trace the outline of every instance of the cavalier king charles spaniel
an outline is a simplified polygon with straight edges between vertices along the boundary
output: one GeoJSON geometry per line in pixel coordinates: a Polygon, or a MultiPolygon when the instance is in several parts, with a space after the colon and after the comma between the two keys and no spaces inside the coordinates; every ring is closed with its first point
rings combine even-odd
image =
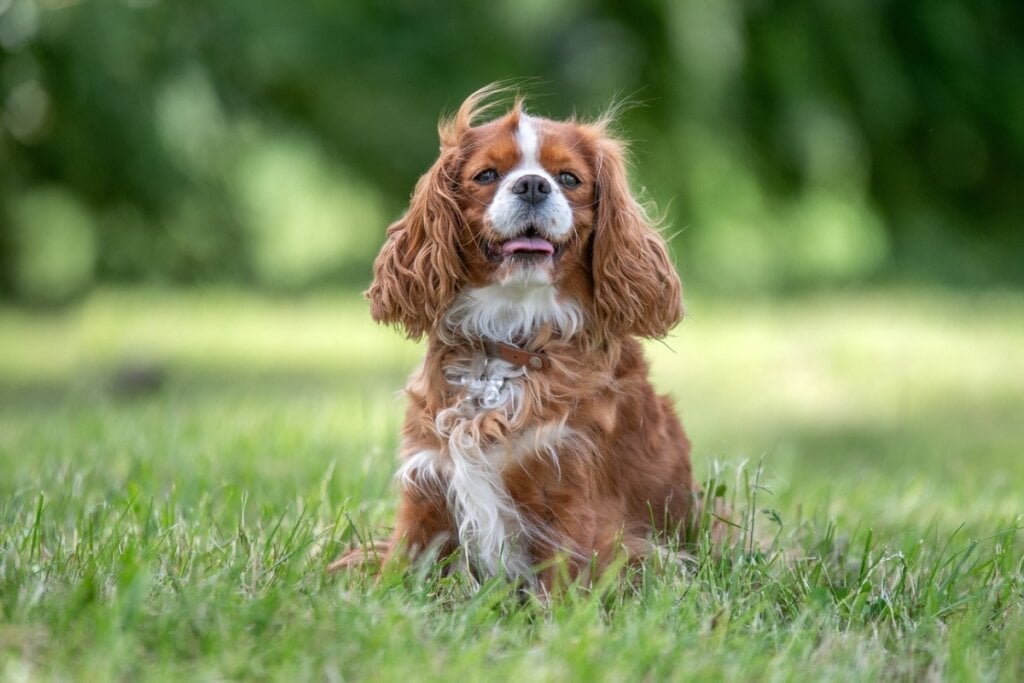
{"type": "MultiPolygon", "coordinates": [[[[608,567],[616,557],[641,558],[665,539],[686,537],[699,507],[691,472],[690,445],[669,399],[653,390],[639,337],[662,338],[682,317],[681,286],[662,237],[628,188],[624,144],[610,134],[608,117],[593,123],[551,120],[526,113],[520,98],[506,115],[481,123],[499,89],[490,85],[468,97],[454,116],[440,123],[440,157],[417,183],[408,211],[388,229],[368,293],[374,320],[399,326],[413,339],[426,338],[426,357],[407,383],[408,408],[401,434],[398,480],[402,494],[392,539],[375,547],[387,562],[398,557],[445,558],[460,550],[474,577],[509,576],[546,589],[559,574],[575,578],[608,567]]],[[[367,561],[367,548],[357,548],[330,565],[335,569],[367,561]]]]}

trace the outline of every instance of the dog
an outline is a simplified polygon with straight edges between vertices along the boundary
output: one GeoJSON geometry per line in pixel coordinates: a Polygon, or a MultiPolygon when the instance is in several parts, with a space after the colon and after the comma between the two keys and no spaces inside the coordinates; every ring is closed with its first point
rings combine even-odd
{"type": "MultiPolygon", "coordinates": [[[[681,285],[662,236],[628,187],[625,144],[610,132],[611,115],[592,122],[550,120],[527,113],[520,96],[505,114],[482,121],[506,92],[493,84],[474,93],[439,128],[441,154],[419,180],[405,214],[389,228],[367,293],[374,321],[398,326],[412,339],[426,338],[426,357],[406,385],[408,407],[401,433],[398,481],[401,497],[392,539],[376,546],[386,564],[398,558],[446,558],[460,550],[474,577],[505,576],[549,589],[559,575],[575,579],[610,566],[619,558],[642,559],[664,538],[684,539],[700,509],[690,463],[690,443],[668,397],[655,393],[639,338],[662,338],[683,318],[681,285]]],[[[335,570],[365,561],[368,550],[356,548],[328,567],[335,570]]]]}

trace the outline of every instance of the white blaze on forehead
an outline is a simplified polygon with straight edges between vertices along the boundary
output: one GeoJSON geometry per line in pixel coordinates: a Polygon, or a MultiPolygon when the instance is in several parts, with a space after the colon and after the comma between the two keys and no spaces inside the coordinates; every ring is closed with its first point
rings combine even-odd
{"type": "Polygon", "coordinates": [[[567,199],[555,179],[540,163],[541,146],[543,142],[538,121],[524,113],[520,115],[514,136],[520,155],[519,162],[503,178],[487,211],[487,216],[494,231],[505,237],[514,237],[529,229],[535,229],[545,238],[556,240],[564,239],[572,229],[573,213],[567,199]],[[549,197],[536,205],[526,205],[513,190],[517,181],[525,175],[539,175],[547,181],[549,186],[549,197]]]}
{"type": "Polygon", "coordinates": [[[521,153],[521,158],[517,169],[535,169],[540,168],[539,156],[540,146],[540,139],[535,122],[529,116],[521,114],[515,137],[521,153]]]}

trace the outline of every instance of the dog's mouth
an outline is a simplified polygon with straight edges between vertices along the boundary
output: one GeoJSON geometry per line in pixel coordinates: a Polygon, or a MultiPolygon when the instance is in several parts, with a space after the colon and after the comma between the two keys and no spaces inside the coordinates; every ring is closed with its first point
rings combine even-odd
{"type": "Polygon", "coordinates": [[[484,244],[484,250],[489,260],[496,262],[501,262],[509,260],[538,260],[555,259],[561,255],[562,245],[556,244],[541,236],[538,230],[531,226],[521,234],[504,242],[488,242],[484,244]]]}

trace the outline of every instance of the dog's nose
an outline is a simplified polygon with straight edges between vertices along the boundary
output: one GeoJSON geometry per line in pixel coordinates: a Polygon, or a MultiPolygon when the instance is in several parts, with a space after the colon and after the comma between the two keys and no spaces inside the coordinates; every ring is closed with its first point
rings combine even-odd
{"type": "Polygon", "coordinates": [[[523,176],[516,181],[511,190],[516,195],[521,199],[531,205],[536,205],[546,199],[551,192],[551,185],[546,179],[539,175],[531,174],[523,176]]]}

